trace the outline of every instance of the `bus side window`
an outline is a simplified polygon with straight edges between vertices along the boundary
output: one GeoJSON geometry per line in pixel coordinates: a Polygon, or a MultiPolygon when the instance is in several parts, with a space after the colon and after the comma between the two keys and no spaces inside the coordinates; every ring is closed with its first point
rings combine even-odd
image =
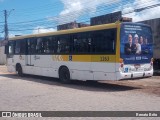
{"type": "Polygon", "coordinates": [[[18,41],[15,41],[15,54],[20,54],[20,40],[16,40],[18,41]]]}
{"type": "Polygon", "coordinates": [[[92,40],[89,33],[77,33],[79,34],[75,34],[73,39],[74,45],[73,43],[74,47],[73,46],[74,49],[74,53],[90,53],[91,52],[91,48],[92,40]]]}
{"type": "Polygon", "coordinates": [[[31,48],[30,43],[30,39],[27,39],[27,55],[30,54],[31,54],[31,48]]]}
{"type": "Polygon", "coordinates": [[[20,54],[24,54],[22,55],[26,54],[26,40],[21,40],[20,43],[20,54]]]}
{"type": "Polygon", "coordinates": [[[58,52],[61,53],[69,53],[70,49],[70,42],[69,38],[68,40],[69,36],[64,36],[66,35],[58,37],[58,52]]]}
{"type": "Polygon", "coordinates": [[[58,51],[54,49],[56,49],[56,46],[53,45],[58,43],[54,43],[56,42],[54,38],[56,37],[44,37],[42,41],[43,43],[42,44],[44,51],[44,53],[48,54],[55,53],[58,51]]]}
{"type": "Polygon", "coordinates": [[[40,54],[44,52],[43,47],[43,43],[42,38],[37,38],[36,47],[36,53],[40,54]]]}
{"type": "Polygon", "coordinates": [[[107,44],[108,42],[106,49],[109,51],[107,52],[114,53],[115,51],[115,45],[116,37],[116,33],[115,29],[111,29],[111,30],[106,31],[106,37],[104,38],[107,38],[107,44]]]}
{"type": "Polygon", "coordinates": [[[57,53],[58,51],[58,41],[56,37],[52,37],[53,42],[52,40],[53,44],[53,53],[57,53]]]}
{"type": "Polygon", "coordinates": [[[30,54],[35,54],[36,52],[36,39],[34,38],[30,38],[32,39],[29,39],[30,44],[29,48],[30,46],[29,52],[30,50],[30,54]]]}
{"type": "Polygon", "coordinates": [[[116,33],[116,29],[107,29],[109,30],[104,30],[93,32],[92,37],[93,37],[93,41],[92,48],[95,54],[96,53],[104,53],[111,54],[115,54],[115,49],[116,33]]]}
{"type": "Polygon", "coordinates": [[[12,53],[12,56],[15,52],[14,53],[15,49],[14,51],[15,43],[15,41],[9,41],[8,45],[9,44],[8,50],[9,48],[9,51],[8,51],[11,56],[12,53]]]}
{"type": "Polygon", "coordinates": [[[53,49],[54,49],[53,45],[53,41],[52,37],[48,37],[46,43],[46,48],[45,46],[46,53],[53,53],[54,52],[53,49]]]}
{"type": "Polygon", "coordinates": [[[78,41],[78,39],[76,38],[74,38],[74,52],[77,53],[78,52],[80,48],[78,47],[80,47],[78,41]]]}

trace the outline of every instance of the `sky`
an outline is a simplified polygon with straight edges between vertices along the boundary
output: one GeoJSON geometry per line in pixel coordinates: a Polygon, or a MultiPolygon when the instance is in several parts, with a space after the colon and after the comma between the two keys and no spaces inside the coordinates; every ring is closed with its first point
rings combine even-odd
{"type": "Polygon", "coordinates": [[[160,0],[0,0],[0,37],[4,37],[4,10],[7,10],[8,15],[7,20],[8,20],[9,36],[11,37],[15,35],[19,35],[32,34],[48,32],[52,31],[56,31],[56,27],[57,25],[75,21],[79,22],[88,23],[90,22],[90,18],[93,17],[101,15],[110,13],[121,10],[123,14],[123,16],[133,18],[134,23],[135,22],[140,21],[157,18],[160,18],[160,6],[144,10],[140,12],[133,12],[134,9],[141,8],[157,4],[160,4],[160,0]]]}

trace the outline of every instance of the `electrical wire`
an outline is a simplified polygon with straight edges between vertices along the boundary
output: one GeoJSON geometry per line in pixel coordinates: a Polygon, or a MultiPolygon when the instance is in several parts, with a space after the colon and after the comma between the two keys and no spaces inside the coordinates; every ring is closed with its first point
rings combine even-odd
{"type": "MultiPolygon", "coordinates": [[[[28,21],[16,23],[19,24],[22,23],[31,23],[41,21],[39,22],[43,21],[47,21],[47,18],[43,18],[41,19],[29,21],[27,22],[28,21]]],[[[76,13],[78,12],[74,11],[74,13],[70,15],[66,15],[69,17],[71,17],[75,15],[80,15],[76,13]]],[[[87,8],[83,10],[83,14],[84,13],[90,9],[92,8],[87,8]]],[[[58,17],[56,16],[51,17],[56,19],[57,18],[58,20],[58,17]]],[[[62,18],[62,19],[66,17],[66,16],[60,18],[62,18]]],[[[116,6],[115,6],[116,8],[119,4],[116,6]]],[[[13,24],[17,24],[15,23],[13,23],[13,24]]],[[[105,6],[104,5],[104,7],[105,7],[105,6]]],[[[81,14],[82,14],[82,13],[81,12],[81,14]]]]}
{"type": "MultiPolygon", "coordinates": [[[[44,23],[43,25],[45,25],[44,23]]],[[[126,14],[126,13],[125,12],[125,14],[126,14]]],[[[81,20],[82,20],[82,19],[81,18],[81,20]]],[[[42,24],[41,23],[41,25],[42,25],[42,24]]]]}
{"type": "MultiPolygon", "coordinates": [[[[38,22],[39,21],[41,22],[41,21],[47,21],[47,18],[41,18],[41,19],[37,19],[37,20],[31,20],[31,21],[23,21],[23,22],[17,22],[17,23],[9,23],[9,24],[14,24],[15,25],[15,24],[21,24],[24,23],[24,24],[27,24],[28,23],[38,22]]],[[[83,10],[84,11],[83,13],[89,10],[89,9],[93,9],[93,7],[89,7],[83,10]]],[[[68,17],[71,17],[74,16],[76,14],[76,15],[80,15],[76,13],[71,15],[68,15],[68,17]]],[[[115,7],[114,8],[115,8],[121,4],[119,3],[117,5],[115,4],[115,7]]],[[[55,19],[58,18],[57,16],[52,16],[55,17],[55,19]]],[[[76,11],[74,11],[75,13],[76,11]]],[[[106,7],[106,6],[103,6],[106,7]]],[[[108,3],[109,4],[109,3],[108,3]]],[[[109,5],[108,5],[109,6],[109,5]]],[[[77,12],[78,12],[78,11],[77,12]]]]}
{"type": "MultiPolygon", "coordinates": [[[[37,25],[41,26],[39,25],[44,26],[42,25],[47,26],[49,26],[42,29],[45,29],[56,28],[56,23],[57,25],[56,21],[54,24],[53,21],[50,22],[46,19],[48,18],[43,18],[34,20],[19,22],[13,23],[9,23],[9,25],[12,29],[9,30],[10,31],[21,31],[32,30],[36,30],[32,28],[28,28],[30,27],[39,26],[37,25]],[[49,23],[52,23],[53,27],[48,27],[51,26],[51,24],[47,24],[49,23]],[[25,27],[29,27],[26,29],[21,29],[25,27]],[[12,28],[17,28],[15,29],[12,28]]],[[[90,15],[93,17],[97,15],[97,14],[100,15],[100,13],[105,13],[103,12],[108,11],[106,10],[110,8],[114,9],[120,5],[121,4],[123,3],[115,3],[115,4],[114,8],[112,5],[107,5],[107,8],[105,5],[103,6],[95,12],[94,11],[89,13],[93,15],[90,15]]],[[[83,12],[79,13],[76,13],[79,11],[74,11],[74,13],[67,16],[70,17],[71,17],[71,18],[75,16],[76,15],[80,16],[81,15],[85,16],[83,14],[87,11],[91,9],[93,9],[93,7],[87,7],[89,8],[84,8],[83,12]]],[[[52,18],[57,19],[64,19],[67,17],[65,16],[60,18],[59,16],[52,16],[52,18]]],[[[86,22],[87,18],[87,16],[86,18],[82,18],[78,19],[82,21],[83,20],[85,20],[82,22],[86,22]]],[[[149,7],[146,7],[146,9],[153,8],[153,7],[157,7],[156,5],[152,7],[147,6],[149,7]]],[[[66,22],[66,20],[64,20],[63,24],[67,23],[66,22]]],[[[142,5],[138,7],[140,8],[138,9],[140,9],[141,6],[143,6],[145,5],[142,5]]],[[[147,2],[144,4],[149,3],[151,2],[147,2]]],[[[138,12],[136,11],[131,11],[134,12],[138,12]]],[[[125,13],[125,14],[129,14],[130,12],[129,13],[125,13]]],[[[4,23],[5,22],[0,22],[0,23],[4,23]]],[[[130,2],[129,0],[128,4],[130,2]]],[[[70,20],[73,21],[75,20],[70,20]]],[[[84,4],[86,4],[85,2],[84,4]]],[[[125,2],[126,4],[126,1],[125,2]]]]}

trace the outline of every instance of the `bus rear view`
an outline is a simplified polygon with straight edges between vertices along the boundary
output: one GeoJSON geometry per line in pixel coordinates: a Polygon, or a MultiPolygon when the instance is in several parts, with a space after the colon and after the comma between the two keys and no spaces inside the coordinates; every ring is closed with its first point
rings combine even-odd
{"type": "Polygon", "coordinates": [[[135,23],[123,23],[121,24],[120,41],[120,70],[119,68],[120,74],[120,79],[136,78],[143,77],[148,77],[153,75],[153,42],[151,28],[148,26],[143,24],[135,23]]]}

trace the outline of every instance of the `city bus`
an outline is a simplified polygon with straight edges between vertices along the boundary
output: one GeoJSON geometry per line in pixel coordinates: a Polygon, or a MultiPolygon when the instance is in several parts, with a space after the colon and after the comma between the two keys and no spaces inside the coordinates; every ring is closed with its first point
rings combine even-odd
{"type": "Polygon", "coordinates": [[[127,22],[116,22],[114,23],[106,24],[65,30],[58,31],[38,34],[29,35],[13,37],[8,40],[8,44],[6,46],[5,52],[7,55],[7,66],[9,72],[16,72],[19,76],[23,76],[24,74],[28,74],[51,77],[58,78],[63,83],[68,83],[72,80],[84,80],[82,81],[91,80],[95,81],[110,80],[123,80],[127,79],[148,77],[153,75],[153,42],[151,28],[147,25],[139,23],[127,22]]]}

